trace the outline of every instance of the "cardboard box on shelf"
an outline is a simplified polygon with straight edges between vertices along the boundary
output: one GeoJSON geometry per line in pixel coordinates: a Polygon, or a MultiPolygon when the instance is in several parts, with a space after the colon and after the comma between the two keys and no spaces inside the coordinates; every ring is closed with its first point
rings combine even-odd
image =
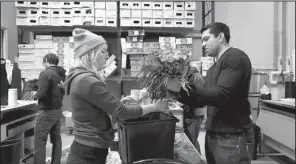
{"type": "Polygon", "coordinates": [[[82,8],[82,2],[78,1],[73,1],[75,2],[71,2],[72,9],[73,8],[82,8]]]}
{"type": "Polygon", "coordinates": [[[163,19],[153,19],[153,27],[163,27],[163,19]]]}
{"type": "Polygon", "coordinates": [[[163,8],[163,2],[158,2],[154,1],[153,3],[152,1],[152,9],[155,10],[162,10],[163,8]]]}
{"type": "Polygon", "coordinates": [[[195,13],[195,11],[185,11],[185,15],[184,15],[186,19],[194,19],[195,13]]]}
{"type": "Polygon", "coordinates": [[[76,17],[72,17],[72,25],[83,25],[83,23],[84,17],[80,16],[74,16],[76,17]]]}
{"type": "Polygon", "coordinates": [[[42,1],[44,2],[40,2],[40,8],[50,8],[51,4],[50,6],[51,2],[42,1]]]}
{"type": "Polygon", "coordinates": [[[95,1],[94,4],[95,2],[95,8],[98,9],[105,9],[106,7],[106,2],[99,2],[95,1]]]}
{"type": "Polygon", "coordinates": [[[131,9],[131,2],[125,1],[121,1],[120,4],[120,9],[131,9]]]}
{"type": "Polygon", "coordinates": [[[183,2],[174,2],[174,10],[185,10],[185,3],[183,2]]]}
{"type": "Polygon", "coordinates": [[[143,42],[127,42],[126,44],[126,48],[143,48],[143,42]]]}
{"type": "Polygon", "coordinates": [[[152,2],[147,2],[143,1],[141,6],[143,6],[141,8],[143,9],[141,10],[152,9],[152,2]]]}
{"type": "Polygon", "coordinates": [[[142,25],[142,18],[132,18],[131,22],[131,26],[134,27],[141,27],[142,25]]]}
{"type": "Polygon", "coordinates": [[[159,42],[144,42],[143,45],[144,48],[160,48],[160,46],[159,42]]]}
{"type": "Polygon", "coordinates": [[[153,27],[153,19],[151,18],[142,18],[142,27],[153,27]]]}
{"type": "Polygon", "coordinates": [[[133,9],[141,9],[142,7],[142,2],[130,2],[130,8],[133,9]]]}
{"type": "Polygon", "coordinates": [[[195,23],[194,19],[185,19],[185,27],[188,28],[194,28],[195,27],[195,23]]]}
{"type": "Polygon", "coordinates": [[[95,15],[95,13],[94,8],[83,8],[82,11],[83,11],[82,16],[90,17],[94,17],[95,15]]]}
{"type": "Polygon", "coordinates": [[[147,9],[143,10],[142,11],[142,18],[153,18],[153,10],[147,9]]]}
{"type": "Polygon", "coordinates": [[[72,3],[70,2],[62,2],[63,4],[62,3],[62,8],[72,8],[72,3]]]}
{"type": "Polygon", "coordinates": [[[144,36],[145,34],[145,30],[143,29],[134,29],[136,30],[131,29],[133,30],[128,30],[128,36],[144,36]]]}
{"type": "Polygon", "coordinates": [[[50,19],[51,23],[51,26],[61,26],[62,24],[62,19],[59,18],[61,17],[51,17],[51,21],[50,19]]]}
{"type": "Polygon", "coordinates": [[[50,26],[51,25],[51,21],[50,17],[39,17],[39,25],[42,26],[50,26]]]}
{"type": "Polygon", "coordinates": [[[77,17],[80,16],[84,16],[81,8],[73,8],[72,11],[72,16],[75,17],[73,16],[77,17]]]}
{"type": "Polygon", "coordinates": [[[163,13],[163,18],[170,18],[170,19],[174,18],[174,10],[164,10],[162,11],[163,13]]]}
{"type": "Polygon", "coordinates": [[[176,48],[176,44],[174,43],[160,42],[160,49],[164,50],[171,49],[175,49],[176,48]]]}
{"type": "Polygon", "coordinates": [[[106,25],[105,21],[105,17],[96,17],[95,20],[95,26],[105,26],[106,25]]]}
{"type": "Polygon", "coordinates": [[[116,1],[114,2],[106,2],[106,10],[117,10],[117,2],[116,1]]]}
{"type": "Polygon", "coordinates": [[[163,18],[163,10],[152,10],[152,17],[154,18],[158,18],[156,19],[160,18],[159,19],[163,18]]]}
{"type": "Polygon", "coordinates": [[[174,8],[174,3],[172,2],[163,2],[163,10],[173,10],[174,8]]]}
{"type": "Polygon", "coordinates": [[[27,25],[32,26],[37,26],[39,24],[39,20],[38,17],[28,17],[28,22],[29,24],[27,25]]]}
{"type": "Polygon", "coordinates": [[[173,43],[177,42],[175,40],[177,39],[174,37],[159,37],[159,42],[173,43]]]}
{"type": "Polygon", "coordinates": [[[49,17],[50,19],[51,15],[51,9],[45,9],[41,8],[39,13],[40,15],[40,17],[49,17]]]}
{"type": "Polygon", "coordinates": [[[183,19],[185,16],[185,11],[178,10],[174,10],[174,19],[183,19]]]}
{"type": "Polygon", "coordinates": [[[185,23],[184,19],[174,19],[174,27],[185,27],[185,23]]]}
{"type": "Polygon", "coordinates": [[[95,17],[105,18],[106,16],[106,10],[104,9],[95,9],[95,17]]]}
{"type": "Polygon", "coordinates": [[[28,2],[24,1],[16,1],[15,3],[15,7],[28,7],[28,2]]]}
{"type": "Polygon", "coordinates": [[[115,18],[117,17],[117,10],[113,9],[109,9],[111,10],[106,10],[106,17],[115,18]]]}
{"type": "Polygon", "coordinates": [[[173,19],[169,19],[165,18],[167,19],[163,19],[163,27],[174,27],[174,23],[173,19]]]}
{"type": "Polygon", "coordinates": [[[62,20],[62,26],[73,26],[72,19],[73,18],[61,18],[62,20]]]}
{"type": "Polygon", "coordinates": [[[185,10],[196,10],[196,3],[194,2],[185,2],[185,10]]]}
{"type": "Polygon", "coordinates": [[[17,8],[16,11],[16,16],[23,17],[28,17],[29,15],[29,9],[25,8],[17,8]]]}
{"type": "Polygon", "coordinates": [[[51,18],[56,17],[62,17],[62,10],[60,9],[52,9],[50,10],[51,12],[51,18]]]}
{"type": "Polygon", "coordinates": [[[131,26],[132,22],[132,19],[130,18],[120,18],[120,26],[131,26]]]}
{"type": "Polygon", "coordinates": [[[19,62],[27,61],[31,62],[35,62],[35,58],[34,54],[25,54],[21,53],[20,55],[19,53],[19,62]]]}
{"type": "Polygon", "coordinates": [[[142,54],[143,53],[143,49],[139,48],[127,48],[126,51],[127,54],[142,54]]]}
{"type": "Polygon", "coordinates": [[[120,17],[123,18],[130,18],[131,16],[131,10],[129,9],[121,9],[120,12],[120,17]]]}
{"type": "Polygon", "coordinates": [[[91,2],[82,2],[82,8],[94,8],[94,2],[93,1],[91,2]]]}
{"type": "Polygon", "coordinates": [[[188,44],[192,44],[192,38],[176,38],[176,43],[177,45],[188,44]]]}
{"type": "Polygon", "coordinates": [[[106,26],[112,27],[116,27],[117,25],[117,18],[106,18],[106,26]]]}
{"type": "Polygon", "coordinates": [[[132,9],[131,12],[131,16],[135,18],[141,18],[142,16],[142,10],[140,9],[132,9]]]}
{"type": "Polygon", "coordinates": [[[127,36],[126,39],[127,42],[143,42],[144,36],[127,36]]]}
{"type": "Polygon", "coordinates": [[[53,43],[52,39],[37,39],[37,36],[35,41],[34,39],[34,43],[35,45],[38,44],[53,44],[53,43]]]}
{"type": "Polygon", "coordinates": [[[63,2],[56,2],[54,1],[50,3],[50,8],[55,9],[61,9],[63,6],[64,5],[63,2]]]}
{"type": "Polygon", "coordinates": [[[29,25],[28,18],[29,17],[21,17],[17,16],[16,19],[16,25],[24,25],[25,26],[29,25]]]}
{"type": "Polygon", "coordinates": [[[65,18],[71,18],[72,16],[72,9],[61,9],[61,16],[65,18]]]}
{"type": "Polygon", "coordinates": [[[35,44],[35,48],[37,48],[44,49],[42,48],[46,49],[53,48],[53,44],[51,43],[46,43],[48,44],[44,43],[42,44],[35,44]]]}

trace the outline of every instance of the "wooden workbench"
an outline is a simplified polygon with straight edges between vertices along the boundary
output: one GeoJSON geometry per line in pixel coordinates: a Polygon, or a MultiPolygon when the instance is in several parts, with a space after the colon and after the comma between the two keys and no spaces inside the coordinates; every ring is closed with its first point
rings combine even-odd
{"type": "Polygon", "coordinates": [[[25,147],[24,141],[25,143],[25,137],[24,133],[29,130],[33,128],[34,128],[35,122],[35,118],[37,115],[36,105],[37,101],[29,101],[19,100],[16,106],[1,106],[1,143],[5,141],[6,140],[12,139],[16,139],[21,141],[21,148],[20,157],[22,157],[25,155],[24,152],[25,147]]]}
{"type": "Polygon", "coordinates": [[[256,123],[261,129],[263,135],[261,143],[269,147],[286,156],[295,161],[295,111],[296,113],[295,104],[295,99],[289,100],[281,100],[277,101],[273,100],[260,100],[260,112],[256,123]]]}
{"type": "MultiPolygon", "coordinates": [[[[175,135],[174,154],[174,159],[181,161],[185,163],[192,164],[206,164],[206,163],[202,158],[200,154],[195,148],[183,131],[182,133],[176,133],[175,135]]],[[[116,151],[109,151],[106,164],[122,164],[122,162],[120,159],[119,153],[116,151]]]]}

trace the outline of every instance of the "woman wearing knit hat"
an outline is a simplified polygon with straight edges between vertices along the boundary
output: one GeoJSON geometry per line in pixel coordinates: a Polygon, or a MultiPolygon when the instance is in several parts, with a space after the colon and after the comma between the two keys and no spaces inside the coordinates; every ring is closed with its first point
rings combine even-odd
{"type": "Polygon", "coordinates": [[[110,117],[111,116],[115,118],[127,118],[138,117],[153,112],[165,112],[168,108],[168,101],[159,101],[149,105],[133,106],[126,106],[118,99],[110,94],[104,81],[103,76],[99,73],[104,67],[108,58],[107,44],[104,38],[84,29],[76,28],[73,32],[73,37],[75,46],[74,55],[77,61],[77,66],[71,69],[64,85],[66,93],[69,97],[70,101],[70,106],[72,110],[72,119],[74,123],[74,129],[73,133],[75,137],[70,149],[70,152],[67,161],[68,164],[101,164],[105,163],[108,152],[108,149],[114,138],[114,133],[110,117]]]}

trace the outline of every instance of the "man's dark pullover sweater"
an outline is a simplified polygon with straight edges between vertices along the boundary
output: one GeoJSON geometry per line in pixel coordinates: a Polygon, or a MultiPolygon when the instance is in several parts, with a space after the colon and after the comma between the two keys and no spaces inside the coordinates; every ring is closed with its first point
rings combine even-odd
{"type": "MultiPolygon", "coordinates": [[[[207,105],[207,115],[206,128],[208,131],[232,133],[241,132],[246,128],[250,127],[252,124],[250,117],[251,112],[250,109],[250,104],[248,100],[248,96],[250,83],[252,66],[249,57],[242,51],[236,48],[229,48],[209,70],[208,70],[206,78],[204,87],[200,87],[196,88],[192,86],[195,90],[195,95],[191,94],[191,97],[187,98],[192,100],[192,104],[196,106],[200,106],[207,105]]],[[[181,90],[181,95],[186,96],[185,90],[181,90]]]]}

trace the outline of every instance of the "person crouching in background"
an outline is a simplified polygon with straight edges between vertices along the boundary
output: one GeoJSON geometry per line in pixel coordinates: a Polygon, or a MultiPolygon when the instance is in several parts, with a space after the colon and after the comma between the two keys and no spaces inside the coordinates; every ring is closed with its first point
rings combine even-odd
{"type": "Polygon", "coordinates": [[[35,164],[45,164],[46,148],[47,138],[50,133],[50,140],[53,145],[52,154],[52,164],[61,164],[61,158],[62,144],[60,131],[61,127],[62,108],[62,104],[64,93],[64,91],[61,84],[62,84],[66,77],[65,73],[66,71],[61,67],[57,66],[59,62],[58,56],[52,53],[48,53],[43,59],[43,65],[46,69],[39,74],[38,88],[38,92],[33,96],[39,101],[37,106],[39,113],[36,118],[35,133],[35,142],[34,146],[35,150],[34,161],[35,164]]]}
{"type": "Polygon", "coordinates": [[[166,112],[168,109],[168,101],[158,101],[153,104],[137,106],[126,106],[109,92],[101,72],[105,67],[108,57],[108,47],[104,38],[89,31],[84,29],[77,28],[72,32],[75,47],[74,52],[74,56],[76,59],[76,67],[71,68],[64,84],[65,90],[70,100],[70,107],[72,111],[72,118],[74,125],[73,132],[74,136],[74,140],[71,146],[67,161],[68,164],[105,164],[108,153],[108,149],[111,145],[114,139],[114,131],[110,117],[123,119],[126,118],[138,117],[153,112],[166,112]]]}

